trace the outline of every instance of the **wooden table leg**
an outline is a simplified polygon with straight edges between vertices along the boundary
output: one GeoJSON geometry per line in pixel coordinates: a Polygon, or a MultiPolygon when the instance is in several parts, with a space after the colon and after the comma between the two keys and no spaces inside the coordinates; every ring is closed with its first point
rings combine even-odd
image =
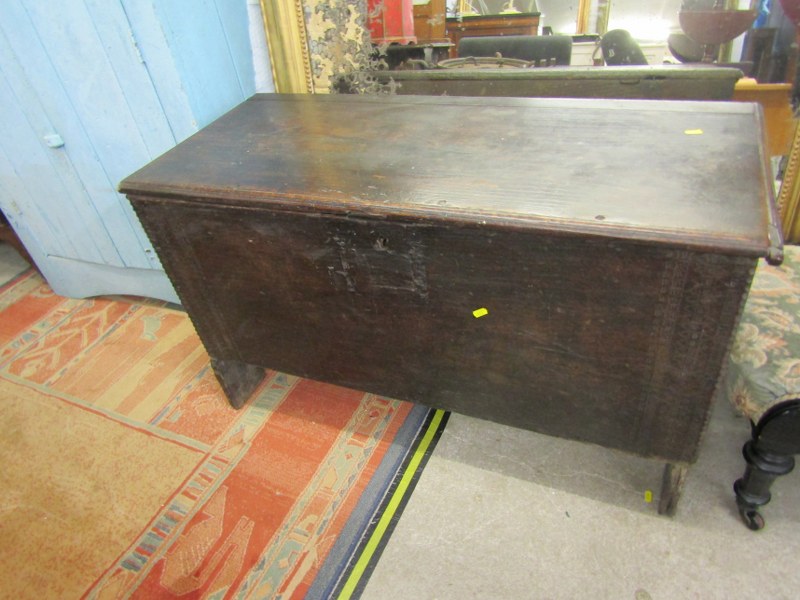
{"type": "Polygon", "coordinates": [[[211,358],[211,365],[220,384],[232,407],[240,409],[266,375],[264,368],[241,362],[211,358]]]}
{"type": "Polygon", "coordinates": [[[667,463],[664,470],[658,510],[659,513],[667,516],[673,516],[677,508],[677,505],[682,493],[688,468],[688,465],[667,463]]]}

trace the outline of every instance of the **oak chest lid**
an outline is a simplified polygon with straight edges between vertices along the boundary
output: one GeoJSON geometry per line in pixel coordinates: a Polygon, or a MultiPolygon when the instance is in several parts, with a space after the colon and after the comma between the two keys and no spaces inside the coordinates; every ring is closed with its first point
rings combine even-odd
{"type": "Polygon", "coordinates": [[[763,153],[760,113],[756,105],[741,103],[499,98],[308,96],[258,94],[120,183],[120,189],[131,196],[258,206],[392,217],[427,218],[645,240],[760,256],[779,250],[780,236],[774,231],[774,200],[763,153]]]}

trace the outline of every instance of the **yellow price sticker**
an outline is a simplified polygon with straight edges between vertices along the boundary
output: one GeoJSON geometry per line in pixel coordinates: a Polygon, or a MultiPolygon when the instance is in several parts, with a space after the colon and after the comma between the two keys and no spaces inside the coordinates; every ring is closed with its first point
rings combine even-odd
{"type": "Polygon", "coordinates": [[[479,308],[475,310],[472,313],[475,318],[480,318],[487,315],[489,311],[485,308],[479,308]]]}
{"type": "Polygon", "coordinates": [[[683,132],[687,135],[701,135],[703,134],[703,130],[701,129],[688,129],[683,132]]]}

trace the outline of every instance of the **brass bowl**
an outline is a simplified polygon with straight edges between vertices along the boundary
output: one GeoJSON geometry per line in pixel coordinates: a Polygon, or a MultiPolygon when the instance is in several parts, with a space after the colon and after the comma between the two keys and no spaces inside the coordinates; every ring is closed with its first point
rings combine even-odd
{"type": "Polygon", "coordinates": [[[718,45],[731,40],[748,30],[757,16],[757,10],[687,10],[679,12],[679,24],[688,37],[699,44],[708,45],[718,45]]]}
{"type": "Polygon", "coordinates": [[[704,53],[703,45],[699,44],[690,38],[683,32],[678,32],[669,34],[668,41],[668,47],[672,55],[682,63],[696,63],[702,60],[704,53]]]}

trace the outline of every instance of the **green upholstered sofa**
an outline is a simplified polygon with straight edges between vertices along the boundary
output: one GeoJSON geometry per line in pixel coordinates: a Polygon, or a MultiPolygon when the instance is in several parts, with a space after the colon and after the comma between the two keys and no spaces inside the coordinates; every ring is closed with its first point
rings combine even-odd
{"type": "Polygon", "coordinates": [[[747,465],[744,475],[734,486],[739,511],[747,526],[755,530],[761,529],[765,522],[758,509],[770,501],[770,486],[778,476],[789,473],[794,468],[794,454],[800,452],[800,246],[786,246],[784,262],[781,266],[770,266],[763,262],[757,268],[739,327],[730,354],[728,367],[723,382],[723,390],[741,413],[751,420],[752,438],[744,445],[743,452],[747,465]]]}

